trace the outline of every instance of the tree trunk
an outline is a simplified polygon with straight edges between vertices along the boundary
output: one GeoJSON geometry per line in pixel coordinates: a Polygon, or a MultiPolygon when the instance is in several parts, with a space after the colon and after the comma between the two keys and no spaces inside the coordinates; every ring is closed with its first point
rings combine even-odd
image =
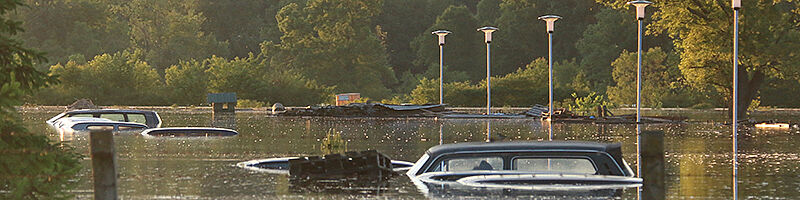
{"type": "MultiPolygon", "coordinates": [[[[759,90],[765,79],[765,76],[763,72],[759,71],[748,73],[745,71],[745,67],[740,66],[739,80],[738,107],[738,112],[739,120],[747,119],[747,108],[751,105],[752,101],[756,96],[759,90]]],[[[732,116],[732,103],[729,103],[729,116],[733,117],[732,116]]]]}

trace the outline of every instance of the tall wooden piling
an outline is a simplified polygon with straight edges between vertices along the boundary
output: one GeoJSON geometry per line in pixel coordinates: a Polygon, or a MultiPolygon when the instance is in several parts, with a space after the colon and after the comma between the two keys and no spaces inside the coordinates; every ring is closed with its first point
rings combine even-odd
{"type": "Polygon", "coordinates": [[[116,159],[115,148],[112,131],[114,127],[94,127],[90,129],[90,148],[92,164],[92,169],[94,193],[94,199],[99,200],[112,200],[117,199],[117,182],[116,159]]]}
{"type": "Polygon", "coordinates": [[[643,131],[641,135],[642,137],[642,167],[643,189],[643,199],[653,199],[658,200],[665,199],[665,163],[664,140],[664,135],[663,131],[643,131]]]}

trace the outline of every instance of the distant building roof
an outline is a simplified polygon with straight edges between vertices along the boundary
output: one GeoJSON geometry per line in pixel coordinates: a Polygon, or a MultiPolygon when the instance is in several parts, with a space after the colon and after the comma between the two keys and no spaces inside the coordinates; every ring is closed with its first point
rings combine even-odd
{"type": "Polygon", "coordinates": [[[236,93],[208,93],[207,98],[207,102],[210,103],[233,103],[237,102],[237,100],[236,93]]]}

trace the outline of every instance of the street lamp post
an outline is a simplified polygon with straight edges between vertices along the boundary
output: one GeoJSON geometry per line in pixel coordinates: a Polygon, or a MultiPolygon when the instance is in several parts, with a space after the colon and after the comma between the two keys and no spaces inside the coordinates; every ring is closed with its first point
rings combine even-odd
{"type": "Polygon", "coordinates": [[[637,74],[637,92],[636,115],[636,124],[641,123],[641,111],[640,113],[641,105],[641,88],[642,70],[641,72],[642,64],[642,39],[643,21],[645,17],[645,9],[648,5],[652,4],[652,2],[642,0],[632,1],[626,3],[632,5],[636,7],[638,26],[638,51],[637,74]]]}
{"type": "Polygon", "coordinates": [[[481,31],[484,33],[486,46],[487,50],[486,52],[487,70],[487,101],[486,114],[489,115],[491,114],[491,77],[490,70],[491,66],[490,57],[490,44],[492,40],[492,33],[495,31],[499,30],[498,28],[494,27],[486,26],[488,27],[483,27],[476,30],[481,31]]]}
{"type": "Polygon", "coordinates": [[[556,20],[563,18],[555,15],[547,15],[537,18],[545,21],[547,25],[548,41],[548,51],[549,59],[548,57],[549,65],[549,97],[548,120],[552,120],[552,114],[554,110],[553,97],[553,74],[552,43],[552,35],[554,31],[554,24],[556,20]]]}
{"type": "Polygon", "coordinates": [[[733,60],[733,80],[732,109],[732,126],[733,166],[733,199],[737,199],[738,188],[736,183],[738,172],[738,161],[737,157],[738,149],[738,144],[737,140],[738,134],[738,34],[738,12],[741,7],[741,0],[732,0],[732,5],[734,16],[734,37],[733,60]]]}
{"type": "Polygon", "coordinates": [[[451,33],[450,31],[444,30],[440,30],[432,32],[432,34],[437,35],[439,40],[439,72],[440,76],[439,81],[439,105],[443,104],[443,48],[445,44],[445,36],[451,33]]]}

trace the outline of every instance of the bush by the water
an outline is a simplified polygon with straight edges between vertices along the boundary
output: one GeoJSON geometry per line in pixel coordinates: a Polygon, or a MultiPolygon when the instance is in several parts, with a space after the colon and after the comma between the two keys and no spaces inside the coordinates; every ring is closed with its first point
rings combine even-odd
{"type": "MultiPolygon", "coordinates": [[[[548,102],[548,65],[547,60],[540,58],[510,74],[491,78],[492,83],[491,94],[493,106],[529,106],[548,102]]],[[[456,106],[482,106],[486,104],[486,80],[473,84],[468,81],[458,82],[450,82],[444,84],[444,103],[456,106]]],[[[561,74],[556,73],[554,84],[555,99],[558,100],[569,98],[569,95],[577,91],[584,92],[585,87],[581,85],[579,77],[581,76],[573,70],[576,66],[574,61],[567,61],[558,63],[554,67],[561,69],[566,69],[561,74]]],[[[419,104],[432,103],[438,103],[439,91],[438,79],[428,79],[426,78],[421,80],[419,85],[410,93],[411,103],[419,104]]]]}

